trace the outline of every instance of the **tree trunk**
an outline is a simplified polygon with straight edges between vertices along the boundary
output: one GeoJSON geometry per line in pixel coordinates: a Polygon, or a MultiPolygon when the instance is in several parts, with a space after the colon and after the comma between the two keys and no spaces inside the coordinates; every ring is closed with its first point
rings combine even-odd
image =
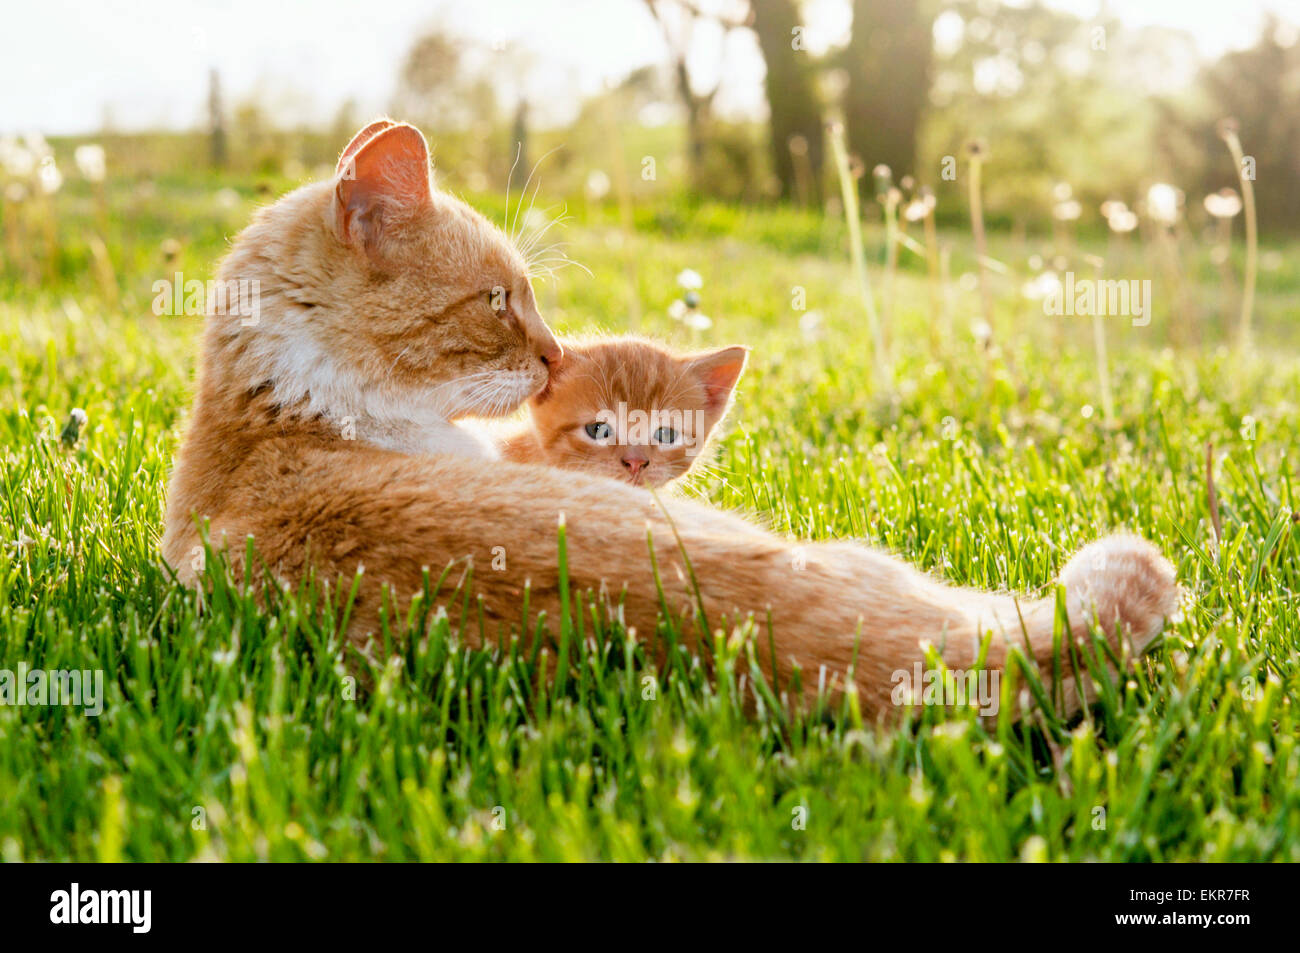
{"type": "Polygon", "coordinates": [[[823,158],[823,139],[822,118],[807,57],[795,32],[800,24],[796,0],[751,0],[754,30],[767,68],[765,87],[770,113],[771,152],[774,171],[780,183],[782,197],[815,203],[820,201],[823,158]]]}
{"type": "MultiPolygon", "coordinates": [[[[928,99],[932,48],[933,10],[925,0],[853,0],[853,27],[845,58],[849,79],[845,100],[845,115],[850,150],[860,157],[868,171],[880,164],[888,165],[896,182],[906,174],[914,174],[919,126],[928,99]]],[[[869,173],[862,178],[864,190],[873,187],[869,173]]]]}

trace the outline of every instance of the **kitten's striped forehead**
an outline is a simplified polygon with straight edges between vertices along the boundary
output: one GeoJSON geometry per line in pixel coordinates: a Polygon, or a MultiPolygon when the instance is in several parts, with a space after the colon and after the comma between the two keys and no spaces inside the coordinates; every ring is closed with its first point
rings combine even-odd
{"type": "Polygon", "coordinates": [[[580,393],[598,406],[613,406],[621,403],[644,409],[692,409],[681,405],[687,403],[693,406],[702,400],[693,381],[688,377],[680,360],[660,346],[637,340],[613,340],[586,344],[568,345],[557,387],[577,397],[580,393]]]}

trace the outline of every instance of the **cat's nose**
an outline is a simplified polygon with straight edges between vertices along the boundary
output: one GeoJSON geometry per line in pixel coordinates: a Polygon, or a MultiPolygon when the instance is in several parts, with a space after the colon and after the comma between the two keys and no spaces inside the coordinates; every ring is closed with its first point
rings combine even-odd
{"type": "Polygon", "coordinates": [[[648,460],[643,456],[639,454],[630,454],[623,457],[622,462],[624,467],[628,469],[631,476],[635,478],[648,464],[648,460]]]}
{"type": "Polygon", "coordinates": [[[539,357],[543,364],[547,366],[548,373],[553,376],[558,369],[563,357],[563,350],[559,342],[552,338],[549,345],[542,348],[539,353],[539,357]]]}
{"type": "Polygon", "coordinates": [[[563,358],[563,348],[538,311],[532,300],[531,289],[526,289],[526,303],[520,314],[520,321],[528,344],[532,351],[546,367],[549,376],[553,379],[563,358]]]}

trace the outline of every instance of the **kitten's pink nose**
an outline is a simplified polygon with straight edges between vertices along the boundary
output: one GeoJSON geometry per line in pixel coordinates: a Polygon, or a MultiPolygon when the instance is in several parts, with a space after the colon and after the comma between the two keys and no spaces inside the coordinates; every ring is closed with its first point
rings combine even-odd
{"type": "Polygon", "coordinates": [[[648,460],[643,456],[639,454],[630,454],[622,458],[622,463],[629,471],[632,477],[637,477],[640,473],[648,464],[648,460]]]}

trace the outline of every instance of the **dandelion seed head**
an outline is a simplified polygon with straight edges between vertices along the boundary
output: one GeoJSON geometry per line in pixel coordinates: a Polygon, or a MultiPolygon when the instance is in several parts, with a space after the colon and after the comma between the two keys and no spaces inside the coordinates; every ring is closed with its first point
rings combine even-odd
{"type": "Polygon", "coordinates": [[[600,201],[610,192],[611,184],[609,176],[601,170],[597,169],[589,172],[585,180],[584,191],[589,201],[596,202],[600,201]]]}
{"type": "Polygon", "coordinates": [[[51,195],[57,192],[63,184],[63,176],[56,163],[53,156],[47,155],[41,161],[37,175],[39,187],[44,194],[51,195]]]}
{"type": "Polygon", "coordinates": [[[1223,188],[1217,192],[1206,195],[1203,200],[1204,209],[1212,216],[1218,219],[1231,219],[1242,211],[1242,200],[1236,191],[1231,188],[1223,188]]]}
{"type": "Polygon", "coordinates": [[[1150,187],[1147,194],[1146,203],[1147,214],[1153,219],[1161,224],[1170,225],[1176,223],[1184,197],[1182,191],[1167,183],[1156,183],[1150,187]]]}
{"type": "Polygon", "coordinates": [[[1081,215],[1082,208],[1080,203],[1076,200],[1072,199],[1067,199],[1056,204],[1053,209],[1053,216],[1056,220],[1065,222],[1077,220],[1081,215]]]}
{"type": "Polygon", "coordinates": [[[82,177],[88,181],[96,183],[103,182],[106,177],[106,156],[104,148],[97,144],[85,144],[77,147],[74,153],[74,161],[82,177]]]}

